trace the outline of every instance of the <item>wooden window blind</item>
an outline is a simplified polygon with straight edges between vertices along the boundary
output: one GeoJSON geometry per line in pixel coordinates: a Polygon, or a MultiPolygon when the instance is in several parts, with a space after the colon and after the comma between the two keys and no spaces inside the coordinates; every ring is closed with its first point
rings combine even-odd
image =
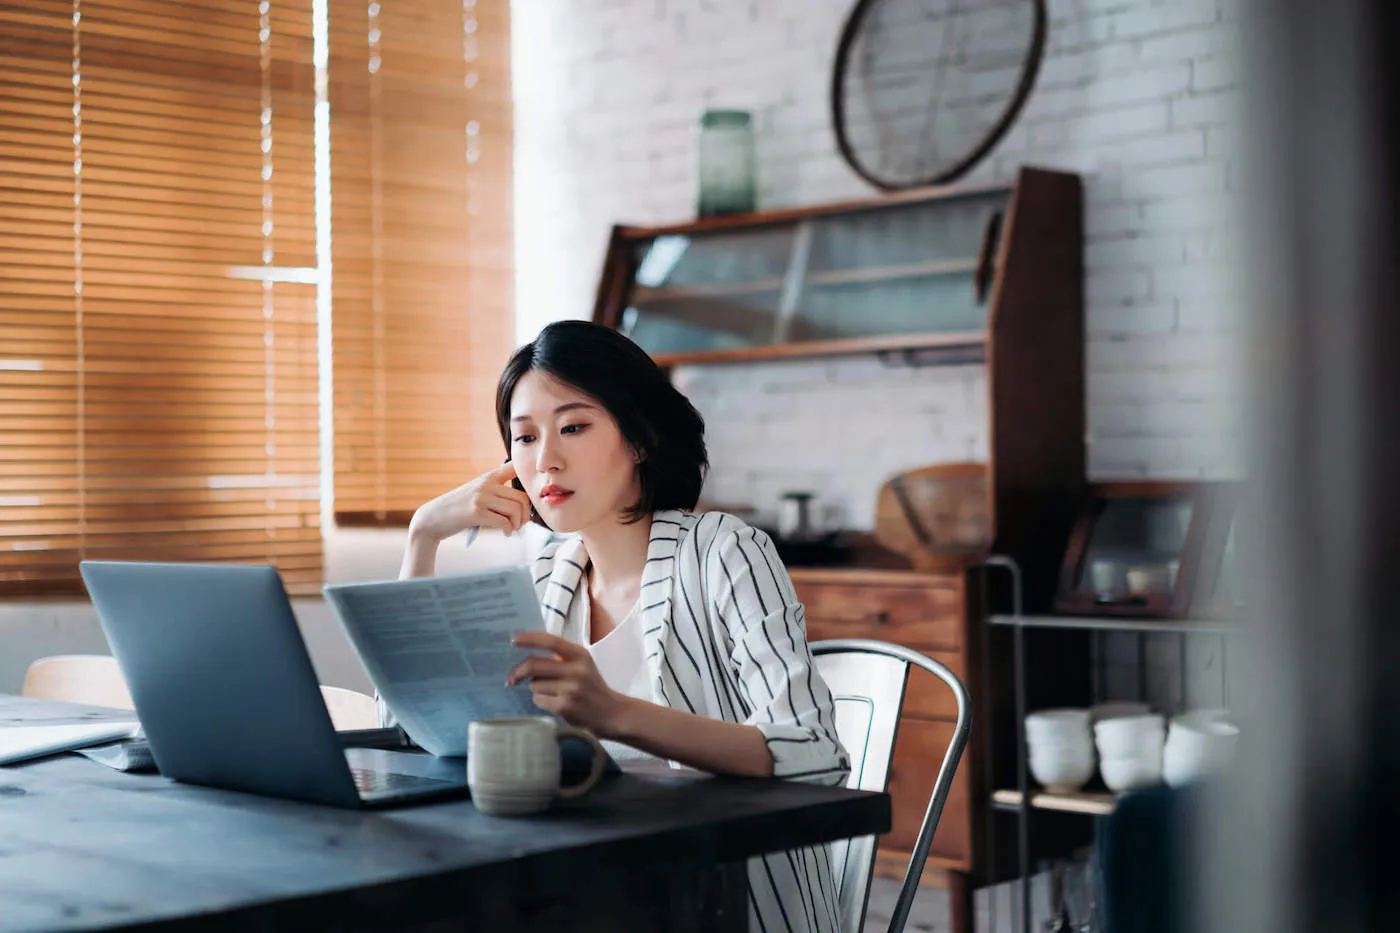
{"type": "Polygon", "coordinates": [[[82,593],[76,564],[82,558],[272,561],[295,592],[313,592],[320,582],[313,120],[315,101],[311,0],[27,0],[0,6],[0,356],[0,595],[82,593]]]}
{"type": "Polygon", "coordinates": [[[512,126],[509,72],[509,0],[330,0],[328,84],[331,130],[335,516],[339,524],[404,525],[418,505],[500,462],[503,450],[494,421],[495,383],[513,345],[512,232],[512,126]]]}

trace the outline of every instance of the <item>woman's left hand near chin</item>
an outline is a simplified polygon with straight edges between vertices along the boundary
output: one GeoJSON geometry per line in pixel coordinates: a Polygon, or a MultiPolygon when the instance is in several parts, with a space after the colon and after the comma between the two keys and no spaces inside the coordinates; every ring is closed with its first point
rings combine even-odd
{"type": "Polygon", "coordinates": [[[511,643],[518,647],[551,651],[552,657],[539,656],[530,658],[513,669],[507,681],[507,687],[529,679],[534,702],[542,709],[560,716],[571,725],[589,729],[598,737],[612,738],[617,730],[616,722],[626,701],[625,697],[608,687],[586,647],[544,632],[529,632],[515,635],[511,643]]]}

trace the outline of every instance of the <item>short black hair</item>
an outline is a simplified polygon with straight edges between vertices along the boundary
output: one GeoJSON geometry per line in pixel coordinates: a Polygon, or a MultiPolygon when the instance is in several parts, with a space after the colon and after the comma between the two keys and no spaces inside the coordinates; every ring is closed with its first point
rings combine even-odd
{"type": "MultiPolygon", "coordinates": [[[[703,417],[647,353],[615,329],[584,321],[559,321],[546,326],[533,341],[516,350],[504,369],[497,388],[496,409],[499,430],[508,453],[511,445],[510,408],[514,389],[526,372],[541,371],[593,398],[611,414],[628,444],[639,453],[640,500],[627,510],[625,522],[633,523],[656,511],[666,509],[692,510],[698,502],[708,466],[703,417]]],[[[545,525],[532,508],[532,521],[545,525]]]]}

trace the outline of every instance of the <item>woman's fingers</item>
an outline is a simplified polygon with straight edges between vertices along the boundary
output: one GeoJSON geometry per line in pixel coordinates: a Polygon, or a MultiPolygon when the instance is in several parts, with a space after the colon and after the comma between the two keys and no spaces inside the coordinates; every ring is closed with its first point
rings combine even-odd
{"type": "Polygon", "coordinates": [[[496,487],[484,491],[483,502],[486,509],[504,516],[511,522],[512,530],[519,530],[530,518],[530,501],[524,493],[509,487],[496,487]]]}
{"type": "Polygon", "coordinates": [[[572,679],[580,679],[585,673],[581,665],[576,662],[544,657],[531,657],[512,670],[505,685],[511,686],[526,680],[537,682],[562,681],[572,679]]]}
{"type": "Polygon", "coordinates": [[[511,516],[489,509],[477,511],[474,521],[482,527],[489,528],[505,532],[510,532],[515,528],[511,516]]]}
{"type": "Polygon", "coordinates": [[[511,639],[511,644],[516,647],[549,650],[563,658],[577,662],[591,656],[587,648],[557,635],[540,631],[517,632],[511,639]]]}

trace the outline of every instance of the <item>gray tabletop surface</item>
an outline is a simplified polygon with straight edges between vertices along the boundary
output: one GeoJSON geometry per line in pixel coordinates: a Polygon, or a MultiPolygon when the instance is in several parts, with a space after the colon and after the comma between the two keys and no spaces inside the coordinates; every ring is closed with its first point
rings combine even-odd
{"type": "MultiPolygon", "coordinates": [[[[327,901],[350,893],[387,898],[439,896],[446,891],[565,890],[596,875],[635,867],[733,862],[759,853],[885,831],[891,822],[888,795],[778,781],[710,777],[641,767],[605,779],[592,793],[533,817],[507,819],[480,815],[468,799],[373,812],[341,810],[182,784],[151,774],[126,774],[69,754],[0,770],[0,931],[80,930],[270,909],[305,899],[327,901]]],[[[0,726],[122,718],[119,712],[0,695],[0,726]]]]}

